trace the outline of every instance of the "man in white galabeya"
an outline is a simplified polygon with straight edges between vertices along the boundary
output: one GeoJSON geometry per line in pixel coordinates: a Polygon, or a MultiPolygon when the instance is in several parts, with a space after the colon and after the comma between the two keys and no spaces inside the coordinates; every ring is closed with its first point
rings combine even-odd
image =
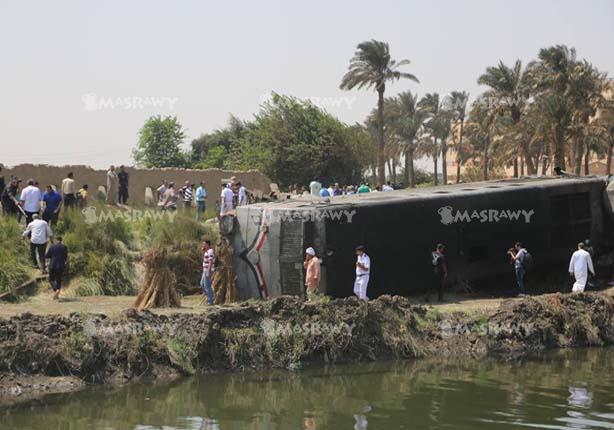
{"type": "Polygon", "coordinates": [[[580,242],[578,245],[578,250],[574,252],[571,258],[569,268],[569,272],[575,279],[572,290],[575,293],[584,292],[586,286],[588,282],[589,271],[594,276],[595,274],[591,256],[584,248],[584,243],[580,242]]]}
{"type": "Polygon", "coordinates": [[[24,239],[30,238],[30,254],[33,265],[38,266],[44,274],[46,270],[45,263],[45,255],[47,243],[52,236],[52,232],[47,222],[40,219],[38,214],[33,214],[33,221],[28,224],[26,229],[22,235],[24,239]]]}
{"type": "Polygon", "coordinates": [[[366,254],[364,246],[360,245],[361,246],[356,247],[356,253],[357,257],[356,266],[356,275],[354,287],[354,294],[360,299],[364,300],[368,300],[367,293],[367,288],[369,280],[370,272],[370,257],[366,254]]]}

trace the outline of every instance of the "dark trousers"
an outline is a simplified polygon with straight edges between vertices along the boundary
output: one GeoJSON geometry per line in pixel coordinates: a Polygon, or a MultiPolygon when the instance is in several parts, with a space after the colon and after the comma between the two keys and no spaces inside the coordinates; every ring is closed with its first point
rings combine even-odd
{"type": "Polygon", "coordinates": [[[57,213],[54,211],[49,210],[45,209],[44,213],[43,211],[42,219],[47,222],[50,226],[57,223],[59,212],[57,213]]]}
{"type": "Polygon", "coordinates": [[[515,269],[516,281],[517,279],[518,293],[520,294],[524,294],[525,292],[525,269],[522,267],[516,267],[515,269]]]}
{"type": "Polygon", "coordinates": [[[38,216],[39,212],[37,211],[35,212],[31,212],[25,211],[26,215],[26,225],[30,224],[33,220],[33,215],[37,214],[38,216]]]}
{"type": "Polygon", "coordinates": [[[30,243],[30,253],[31,259],[33,264],[38,267],[45,271],[46,264],[45,266],[45,258],[46,244],[38,244],[30,243]],[[36,260],[38,255],[38,261],[36,260]]]}
{"type": "Polygon", "coordinates": [[[53,290],[58,292],[61,288],[62,282],[63,269],[54,268],[49,270],[49,280],[53,290]]]}
{"type": "Polygon", "coordinates": [[[121,187],[120,186],[118,196],[120,205],[121,204],[127,204],[128,196],[128,190],[127,186],[126,188],[121,187]]]}
{"type": "Polygon", "coordinates": [[[65,194],[64,197],[64,206],[67,207],[73,207],[75,204],[75,195],[73,194],[65,194]]]}

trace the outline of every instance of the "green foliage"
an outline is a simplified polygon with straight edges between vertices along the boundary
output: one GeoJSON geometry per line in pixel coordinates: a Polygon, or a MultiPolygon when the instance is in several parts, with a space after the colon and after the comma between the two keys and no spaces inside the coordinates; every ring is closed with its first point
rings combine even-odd
{"type": "Polygon", "coordinates": [[[181,145],[185,137],[184,131],[177,118],[168,116],[164,118],[160,116],[152,116],[144,124],[139,133],[139,139],[137,147],[133,151],[133,157],[137,164],[149,168],[158,167],[184,167],[186,164],[186,155],[182,152],[181,145]]]}
{"type": "MultiPolygon", "coordinates": [[[[57,235],[62,235],[65,244],[69,250],[69,276],[79,278],[74,294],[83,296],[92,295],[130,295],[135,293],[133,260],[135,236],[133,230],[133,226],[123,218],[115,217],[95,223],[87,223],[81,211],[75,210],[64,210],[60,219],[54,231],[57,235]]],[[[100,211],[109,209],[100,206],[100,211]]]]}
{"type": "Polygon", "coordinates": [[[273,93],[272,99],[263,104],[254,121],[247,123],[232,117],[227,128],[200,137],[192,142],[192,166],[201,168],[256,169],[268,175],[274,181],[283,186],[294,184],[308,184],[315,176],[326,181],[336,181],[346,183],[357,182],[368,164],[372,150],[370,138],[361,126],[346,126],[328,113],[308,102],[273,93]]]}
{"type": "Polygon", "coordinates": [[[14,218],[2,217],[0,221],[0,293],[12,290],[28,279],[29,258],[28,260],[29,250],[25,242],[21,237],[22,230],[19,225],[15,222],[14,218]]]}

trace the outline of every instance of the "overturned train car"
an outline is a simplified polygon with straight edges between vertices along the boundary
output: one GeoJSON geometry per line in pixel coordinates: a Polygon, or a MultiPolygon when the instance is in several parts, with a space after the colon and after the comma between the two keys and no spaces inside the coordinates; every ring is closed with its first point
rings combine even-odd
{"type": "Polygon", "coordinates": [[[313,245],[322,261],[320,290],[333,297],[344,297],[352,295],[355,263],[354,248],[360,244],[365,245],[372,262],[369,295],[393,294],[408,295],[429,288],[432,283],[431,251],[437,242],[446,244],[448,264],[457,281],[472,283],[510,273],[509,262],[505,254],[515,241],[522,241],[531,253],[536,267],[566,262],[579,241],[590,238],[596,248],[604,246],[605,232],[612,229],[612,211],[604,177],[585,177],[581,178],[526,178],[374,193],[322,199],[318,198],[296,199],[239,207],[231,238],[234,249],[234,266],[242,298],[265,298],[285,294],[302,295],[304,291],[303,251],[313,245]]]}

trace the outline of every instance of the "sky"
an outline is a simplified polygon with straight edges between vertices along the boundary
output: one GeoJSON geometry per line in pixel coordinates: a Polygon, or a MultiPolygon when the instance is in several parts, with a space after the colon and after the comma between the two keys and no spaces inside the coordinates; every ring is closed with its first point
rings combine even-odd
{"type": "Polygon", "coordinates": [[[535,58],[540,48],[565,43],[601,70],[614,77],[614,0],[558,1],[543,0],[369,1],[207,1],[18,1],[0,0],[0,163],[9,166],[21,163],[82,164],[103,168],[111,164],[133,164],[131,153],[138,139],[138,131],[148,117],[155,114],[176,116],[187,131],[186,149],[193,138],[224,126],[231,114],[250,120],[271,91],[312,100],[346,123],[362,122],[376,103],[376,94],[370,90],[341,91],[338,86],[358,43],[371,39],[389,42],[393,58],[412,60],[405,70],[418,76],[420,84],[402,80],[386,88],[389,96],[403,91],[448,93],[453,90],[467,90],[473,98],[483,90],[475,81],[485,68],[501,60],[510,65],[517,59],[527,62],[535,58]]]}

